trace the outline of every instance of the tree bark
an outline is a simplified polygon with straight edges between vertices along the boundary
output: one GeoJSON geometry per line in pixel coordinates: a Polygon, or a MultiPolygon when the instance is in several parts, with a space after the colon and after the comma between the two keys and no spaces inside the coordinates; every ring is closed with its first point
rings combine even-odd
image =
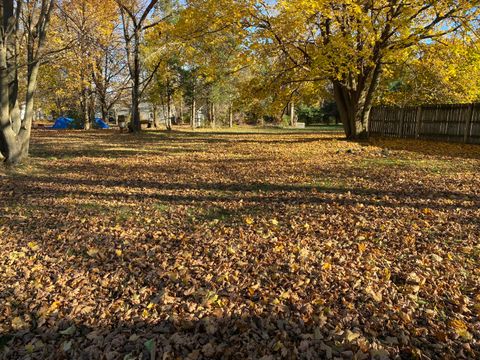
{"type": "Polygon", "coordinates": [[[84,86],[82,90],[81,96],[82,100],[81,99],[82,118],[83,126],[84,130],[90,130],[91,126],[90,116],[89,115],[88,94],[88,89],[84,86]]]}
{"type": "Polygon", "coordinates": [[[229,122],[229,127],[232,128],[233,128],[233,109],[232,105],[230,105],[228,110],[229,122]]]}
{"type": "Polygon", "coordinates": [[[172,113],[171,108],[171,95],[167,85],[167,111],[166,124],[166,128],[169,132],[170,131],[172,130],[171,113],[172,113]]]}
{"type": "Polygon", "coordinates": [[[184,111],[183,106],[184,108],[183,95],[180,99],[179,112],[179,117],[180,119],[179,124],[183,125],[184,117],[184,111]]]}
{"type": "Polygon", "coordinates": [[[381,65],[379,62],[372,70],[365,73],[368,75],[360,75],[353,85],[344,83],[339,81],[333,81],[334,95],[340,118],[343,125],[347,139],[355,140],[368,138],[369,120],[373,99],[373,95],[378,86],[381,73],[381,65]]]}
{"type": "Polygon", "coordinates": [[[25,99],[25,114],[21,120],[18,105],[18,55],[18,45],[17,40],[22,2],[19,2],[15,16],[14,11],[13,0],[1,0],[0,5],[1,28],[0,33],[0,152],[4,156],[6,164],[16,164],[28,157],[32,122],[34,114],[34,95],[36,88],[42,50],[45,42],[47,29],[50,22],[50,16],[55,4],[54,0],[44,3],[38,16],[37,20],[33,21],[33,16],[27,16],[28,20],[24,28],[27,34],[26,56],[27,60],[27,85],[25,99]],[[14,55],[9,57],[9,53],[14,55]]]}
{"type": "Polygon", "coordinates": [[[195,130],[196,126],[196,100],[195,95],[194,93],[192,98],[191,115],[191,126],[192,130],[195,130]]]}
{"type": "Polygon", "coordinates": [[[159,127],[158,120],[157,112],[158,112],[157,106],[154,103],[153,105],[153,124],[154,128],[158,128],[159,127]]]}
{"type": "Polygon", "coordinates": [[[214,129],[216,128],[216,110],[215,103],[212,102],[211,105],[211,128],[214,129]]]}
{"type": "Polygon", "coordinates": [[[135,48],[133,56],[134,58],[133,70],[132,103],[132,129],[135,133],[141,131],[141,123],[139,107],[140,101],[140,70],[139,47],[139,34],[135,32],[134,38],[135,43],[134,46],[135,48]]]}
{"type": "Polygon", "coordinates": [[[146,6],[140,14],[134,11],[132,7],[127,5],[121,0],[115,0],[119,6],[122,20],[124,39],[129,71],[131,76],[132,86],[131,96],[132,98],[131,121],[131,131],[136,132],[141,131],[141,123],[139,107],[141,100],[141,96],[149,81],[143,83],[143,89],[141,89],[142,83],[140,80],[141,65],[140,60],[140,50],[141,34],[145,29],[144,24],[159,0],[150,0],[145,4],[146,6]]]}
{"type": "Polygon", "coordinates": [[[101,105],[102,120],[107,121],[105,122],[109,122],[109,118],[108,114],[109,115],[107,110],[103,102],[101,101],[100,107],[101,105]]]}
{"type": "Polygon", "coordinates": [[[296,127],[295,114],[295,104],[293,99],[290,104],[290,123],[291,127],[296,127]]]}

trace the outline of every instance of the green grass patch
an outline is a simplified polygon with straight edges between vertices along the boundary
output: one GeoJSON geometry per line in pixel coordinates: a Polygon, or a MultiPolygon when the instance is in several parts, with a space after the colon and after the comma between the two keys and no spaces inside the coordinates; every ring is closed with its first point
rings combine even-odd
{"type": "Polygon", "coordinates": [[[361,160],[358,166],[362,168],[370,168],[374,167],[389,168],[394,168],[402,170],[408,170],[410,169],[424,171],[429,173],[438,174],[454,173],[460,170],[464,171],[468,171],[472,170],[470,166],[464,163],[459,170],[459,164],[457,164],[447,160],[421,159],[410,159],[388,158],[372,158],[361,160]]]}

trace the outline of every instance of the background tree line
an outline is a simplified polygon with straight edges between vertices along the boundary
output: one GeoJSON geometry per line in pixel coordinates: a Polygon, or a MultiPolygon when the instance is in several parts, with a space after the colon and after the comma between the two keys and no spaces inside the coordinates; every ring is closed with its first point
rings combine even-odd
{"type": "Polygon", "coordinates": [[[295,116],[315,123],[315,119],[336,117],[343,124],[347,138],[367,137],[370,108],[376,103],[402,105],[477,101],[479,97],[479,57],[477,36],[478,4],[474,1],[432,1],[374,0],[335,1],[292,0],[288,1],[218,0],[1,0],[0,5],[1,28],[0,39],[0,78],[1,82],[0,151],[7,162],[15,163],[27,156],[31,125],[36,108],[55,116],[68,115],[78,119],[85,129],[89,129],[97,112],[105,119],[119,103],[130,107],[132,130],[141,131],[139,105],[147,101],[164,113],[166,128],[172,128],[171,119],[196,126],[199,113],[205,114],[207,126],[232,125],[237,121],[261,124],[266,122],[295,124],[295,116]]]}

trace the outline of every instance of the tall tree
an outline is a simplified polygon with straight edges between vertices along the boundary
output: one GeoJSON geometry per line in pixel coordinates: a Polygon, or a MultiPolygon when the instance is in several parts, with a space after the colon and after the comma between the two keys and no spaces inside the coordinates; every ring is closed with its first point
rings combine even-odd
{"type": "Polygon", "coordinates": [[[124,35],[125,48],[131,80],[131,103],[132,131],[141,131],[141,123],[139,107],[141,101],[141,97],[147,86],[151,80],[156,69],[145,79],[141,80],[141,74],[144,67],[142,62],[140,49],[143,35],[145,30],[158,24],[159,20],[153,21],[148,21],[150,16],[159,0],[150,0],[146,2],[139,0],[116,0],[120,10],[124,35]]]}
{"type": "Polygon", "coordinates": [[[281,0],[274,5],[258,2],[256,10],[250,17],[266,47],[284,53],[284,71],[293,73],[292,82],[330,80],[339,112],[348,138],[361,138],[368,135],[368,121],[373,99],[385,64],[389,62],[410,47],[425,41],[443,37],[464,27],[478,15],[478,5],[475,1],[463,0],[453,2],[449,0],[420,1],[388,0],[375,1],[357,0],[350,1],[314,0],[281,0]]]}
{"type": "Polygon", "coordinates": [[[48,28],[56,0],[31,0],[27,7],[23,0],[1,0],[0,5],[0,152],[5,157],[5,162],[13,164],[20,162],[28,156],[32,121],[34,113],[34,96],[37,85],[37,80],[40,66],[45,56],[44,51],[48,28]],[[19,70],[22,60],[26,60],[26,75],[25,110],[22,118],[19,108],[19,70]],[[20,46],[23,38],[27,41],[20,46]]]}
{"type": "Polygon", "coordinates": [[[109,114],[112,109],[126,93],[129,88],[130,77],[127,73],[127,69],[128,65],[124,58],[123,53],[121,50],[122,45],[117,37],[115,32],[112,32],[111,36],[108,42],[101,46],[101,52],[99,57],[95,59],[94,69],[92,73],[95,90],[103,120],[108,118],[109,114]]]}
{"type": "Polygon", "coordinates": [[[105,90],[101,87],[96,86],[102,84],[94,80],[98,80],[98,64],[103,62],[108,51],[116,36],[115,29],[118,24],[118,16],[116,4],[114,0],[63,0],[60,7],[64,32],[58,35],[63,38],[65,37],[73,39],[70,51],[75,58],[81,60],[76,69],[78,77],[76,83],[79,87],[80,111],[81,118],[85,129],[89,130],[95,113],[96,94],[98,89],[105,90]]]}

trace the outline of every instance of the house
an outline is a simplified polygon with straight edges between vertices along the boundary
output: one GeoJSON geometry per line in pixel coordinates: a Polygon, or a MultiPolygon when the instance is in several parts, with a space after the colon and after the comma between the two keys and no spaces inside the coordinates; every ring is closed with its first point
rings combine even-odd
{"type": "MultiPolygon", "coordinates": [[[[164,113],[161,108],[157,107],[150,103],[146,102],[143,102],[139,104],[140,119],[141,123],[147,124],[156,121],[157,124],[165,124],[166,117],[164,113]]],[[[113,108],[112,113],[111,119],[113,118],[117,124],[119,116],[123,116],[130,120],[131,114],[131,107],[122,104],[113,108]]]]}

